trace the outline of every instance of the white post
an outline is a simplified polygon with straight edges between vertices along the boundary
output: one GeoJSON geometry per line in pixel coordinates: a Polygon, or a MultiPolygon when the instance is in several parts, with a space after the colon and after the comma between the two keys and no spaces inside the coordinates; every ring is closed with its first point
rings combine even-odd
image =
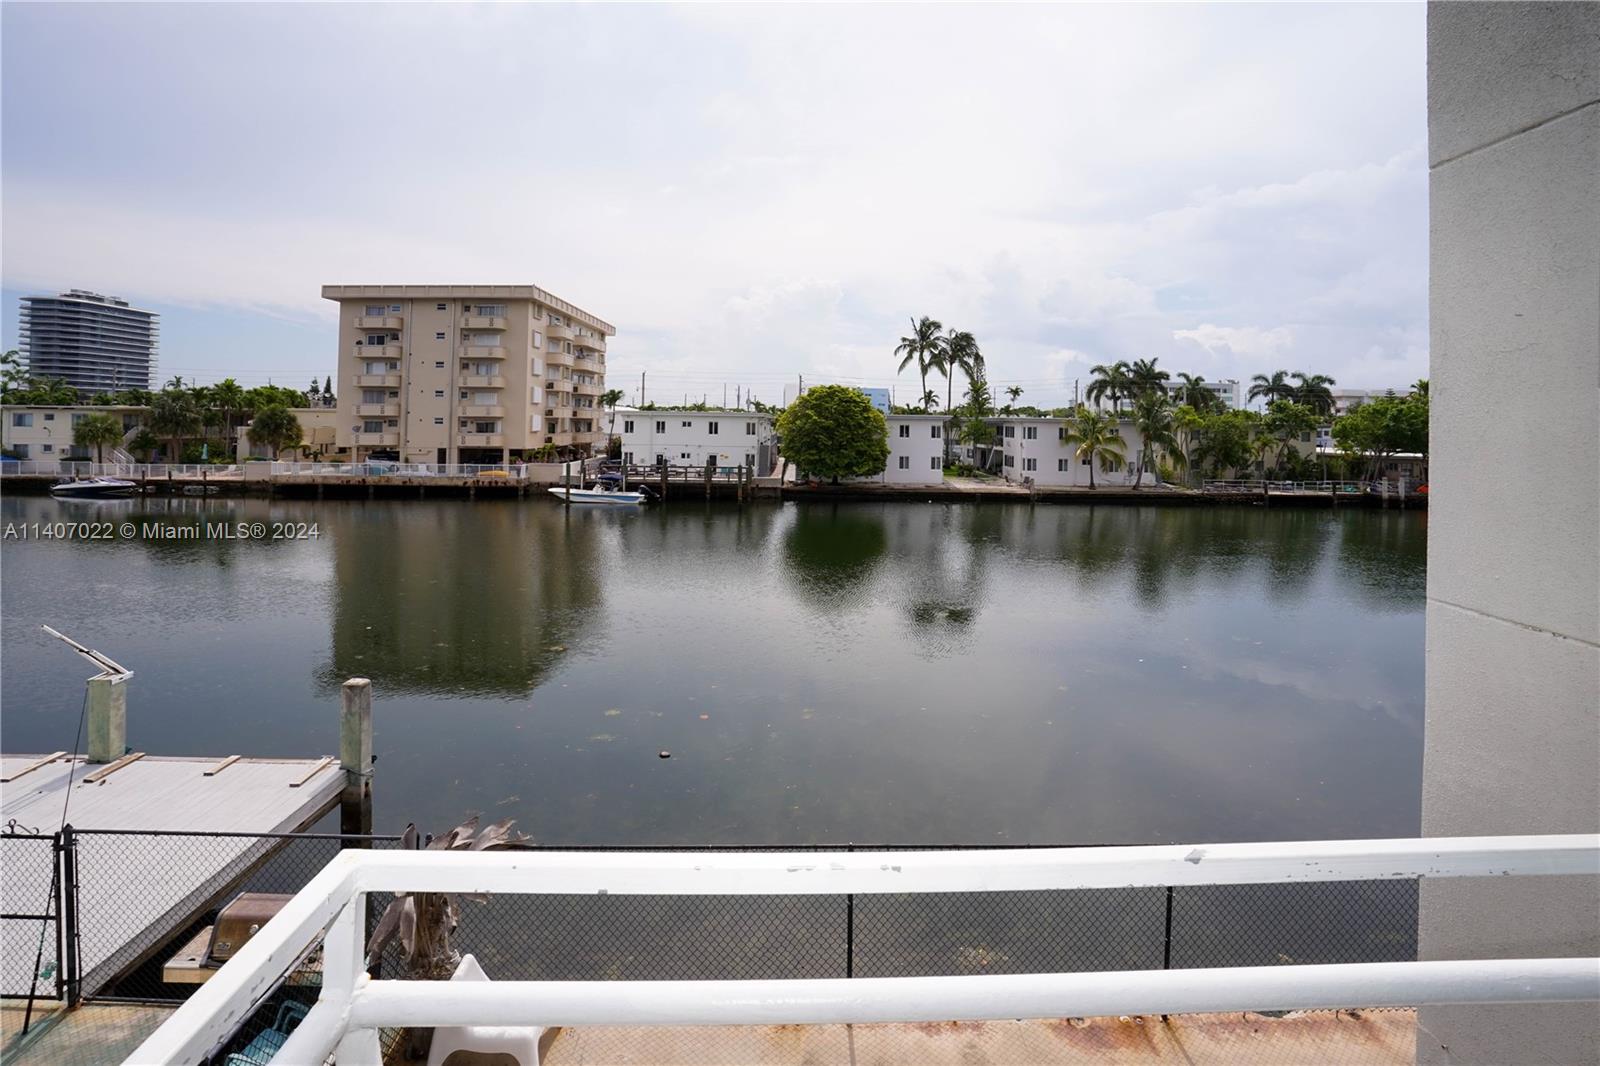
{"type": "Polygon", "coordinates": [[[122,757],[126,751],[126,675],[94,677],[88,680],[87,737],[88,762],[93,763],[108,763],[122,757]]]}

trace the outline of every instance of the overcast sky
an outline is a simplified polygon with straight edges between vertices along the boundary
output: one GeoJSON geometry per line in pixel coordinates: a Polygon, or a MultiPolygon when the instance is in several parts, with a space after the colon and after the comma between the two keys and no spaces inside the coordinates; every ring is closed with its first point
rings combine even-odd
{"type": "MultiPolygon", "coordinates": [[[[650,400],[679,400],[742,385],[773,401],[786,380],[896,385],[893,348],[915,314],[975,333],[997,385],[1021,384],[1025,403],[1062,404],[1093,363],[1143,356],[1214,379],[1284,368],[1328,373],[1349,387],[1400,387],[1427,373],[1424,10],[1422,6],[829,7],[12,5],[3,5],[3,343],[14,346],[17,295],[74,286],[115,293],[163,312],[163,374],[301,384],[336,368],[335,308],[318,297],[322,283],[535,283],[616,324],[609,375],[632,395],[646,370],[650,400]]],[[[898,378],[897,400],[920,391],[910,374],[898,378]]]]}

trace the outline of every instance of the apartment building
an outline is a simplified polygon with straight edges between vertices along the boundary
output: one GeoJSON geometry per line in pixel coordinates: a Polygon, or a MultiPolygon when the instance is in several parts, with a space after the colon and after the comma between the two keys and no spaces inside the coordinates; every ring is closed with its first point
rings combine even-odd
{"type": "Polygon", "coordinates": [[[80,391],[80,398],[87,399],[96,393],[151,388],[159,329],[157,313],[133,307],[125,299],[74,288],[54,296],[25,296],[20,299],[19,346],[31,376],[46,379],[62,379],[80,391]]]}
{"type": "MultiPolygon", "coordinates": [[[[95,449],[74,445],[72,432],[77,424],[91,414],[105,414],[117,419],[123,430],[125,440],[133,434],[149,415],[149,407],[120,405],[98,406],[7,405],[0,409],[0,449],[8,456],[22,460],[47,461],[55,459],[93,460],[95,449]]],[[[106,461],[117,461],[119,446],[104,448],[106,461]]]]}
{"type": "Polygon", "coordinates": [[[591,454],[603,448],[606,430],[599,400],[604,391],[606,340],[616,329],[605,321],[533,285],[329,285],[322,288],[322,297],[339,303],[337,445],[357,459],[384,458],[423,463],[496,463],[531,457],[549,444],[566,456],[591,454]]]}
{"type": "Polygon", "coordinates": [[[733,411],[691,411],[618,409],[616,424],[624,462],[649,466],[663,461],[667,464],[702,467],[709,462],[720,468],[751,466],[759,477],[769,472],[761,468],[764,455],[770,456],[775,434],[773,417],[768,414],[733,411]]]}
{"type": "Polygon", "coordinates": [[[947,417],[943,415],[894,415],[886,417],[890,456],[882,475],[869,479],[892,485],[929,486],[942,484],[947,425],[947,417]]]}
{"type": "MultiPolygon", "coordinates": [[[[1070,424],[1068,419],[1047,417],[1008,417],[992,420],[996,430],[994,446],[1001,458],[997,471],[1010,480],[1019,482],[1030,478],[1040,487],[1089,487],[1091,467],[1089,460],[1076,456],[1076,446],[1064,440],[1070,424]]],[[[1143,440],[1131,420],[1122,420],[1117,428],[1124,445],[1125,461],[1102,457],[1093,471],[1095,485],[1130,486],[1143,440]]],[[[1140,483],[1151,486],[1157,479],[1147,471],[1140,483]]]]}
{"type": "Polygon", "coordinates": [[[1203,383],[1203,387],[1213,393],[1220,402],[1225,410],[1237,410],[1243,408],[1243,393],[1240,382],[1236,379],[1225,379],[1217,381],[1208,381],[1203,383]]]}

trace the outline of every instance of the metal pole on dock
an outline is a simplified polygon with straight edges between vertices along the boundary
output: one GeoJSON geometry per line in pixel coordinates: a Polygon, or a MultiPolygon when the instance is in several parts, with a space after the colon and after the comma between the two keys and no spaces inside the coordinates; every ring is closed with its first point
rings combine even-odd
{"type": "Polygon", "coordinates": [[[563,474],[565,494],[564,505],[570,508],[571,498],[571,461],[569,459],[564,466],[563,474]]]}
{"type": "Polygon", "coordinates": [[[668,468],[664,458],[659,461],[660,473],[660,494],[661,502],[665,502],[667,497],[668,468]]]}
{"type": "Polygon", "coordinates": [[[340,832],[347,835],[370,835],[372,830],[372,781],[373,769],[372,696],[370,679],[356,677],[347,680],[341,688],[340,758],[345,783],[340,795],[340,832]]]}

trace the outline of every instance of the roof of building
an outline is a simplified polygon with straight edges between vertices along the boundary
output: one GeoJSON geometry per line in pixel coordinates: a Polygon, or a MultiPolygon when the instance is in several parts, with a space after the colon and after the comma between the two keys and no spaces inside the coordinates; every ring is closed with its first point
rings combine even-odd
{"type": "Polygon", "coordinates": [[[359,298],[450,299],[480,299],[533,300],[559,310],[610,336],[617,332],[613,325],[535,285],[322,285],[322,297],[334,301],[359,298]]]}

